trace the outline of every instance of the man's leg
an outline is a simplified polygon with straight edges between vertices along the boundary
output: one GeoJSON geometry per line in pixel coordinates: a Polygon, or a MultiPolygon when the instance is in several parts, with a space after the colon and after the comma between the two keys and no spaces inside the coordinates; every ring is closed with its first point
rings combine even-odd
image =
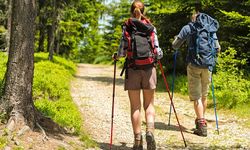
{"type": "Polygon", "coordinates": [[[204,117],[204,110],[205,112],[204,106],[206,106],[206,101],[203,102],[202,95],[203,95],[202,79],[202,71],[204,70],[194,66],[193,67],[190,63],[187,67],[188,83],[189,92],[189,96],[191,101],[194,101],[194,109],[196,116],[195,122],[196,128],[194,132],[194,134],[196,134],[200,136],[207,136],[207,132],[206,123],[204,117]]]}
{"type": "Polygon", "coordinates": [[[204,119],[205,117],[205,113],[207,105],[207,98],[209,90],[211,79],[212,74],[208,69],[204,69],[202,70],[201,79],[202,93],[202,97],[203,111],[204,119]]]}
{"type": "Polygon", "coordinates": [[[197,116],[195,120],[196,127],[197,129],[197,124],[199,119],[203,119],[204,118],[205,120],[205,113],[207,105],[207,97],[202,97],[201,101],[200,99],[195,101],[194,102],[194,108],[196,116],[197,116]]]}
{"type": "Polygon", "coordinates": [[[200,69],[189,64],[187,67],[188,86],[188,88],[190,101],[194,101],[194,110],[196,115],[196,119],[198,118],[202,118],[203,116],[203,107],[201,99],[201,69],[200,69]]]}
{"type": "Polygon", "coordinates": [[[208,97],[204,96],[202,98],[203,112],[203,118],[205,118],[205,113],[207,106],[207,98],[208,97]]]}
{"type": "Polygon", "coordinates": [[[203,101],[200,99],[196,100],[194,102],[194,109],[198,120],[199,119],[204,118],[204,110],[203,101]]]}

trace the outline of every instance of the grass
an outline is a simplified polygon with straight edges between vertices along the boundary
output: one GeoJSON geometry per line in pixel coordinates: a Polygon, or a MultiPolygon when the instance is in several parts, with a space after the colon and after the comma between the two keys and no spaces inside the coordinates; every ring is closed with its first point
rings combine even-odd
{"type": "Polygon", "coordinates": [[[80,113],[77,107],[72,100],[70,93],[70,81],[72,77],[76,70],[76,67],[73,62],[67,60],[56,56],[54,56],[54,62],[47,60],[49,54],[43,53],[35,53],[35,66],[33,86],[33,97],[35,101],[35,106],[46,116],[51,118],[60,125],[68,128],[71,132],[75,134],[79,134],[81,129],[81,125],[82,121],[80,113]]]}
{"type": "Polygon", "coordinates": [[[246,105],[239,106],[234,109],[235,113],[236,111],[237,116],[239,116],[241,118],[246,120],[246,122],[245,126],[249,128],[250,128],[250,111],[249,107],[250,109],[250,104],[246,104],[246,105]]]}
{"type": "Polygon", "coordinates": [[[2,136],[1,138],[0,136],[0,149],[2,149],[8,144],[8,140],[6,136],[2,136]]]}
{"type": "Polygon", "coordinates": [[[92,147],[93,148],[98,146],[96,142],[93,140],[92,139],[89,135],[84,132],[83,131],[80,137],[80,141],[84,142],[84,147],[87,148],[92,147]]]}
{"type": "Polygon", "coordinates": [[[233,111],[235,113],[233,114],[239,118],[239,119],[238,123],[242,125],[243,127],[250,128],[250,104],[244,104],[246,105],[241,105],[231,109],[227,109],[223,108],[219,110],[221,113],[226,114],[232,114],[233,111]]]}

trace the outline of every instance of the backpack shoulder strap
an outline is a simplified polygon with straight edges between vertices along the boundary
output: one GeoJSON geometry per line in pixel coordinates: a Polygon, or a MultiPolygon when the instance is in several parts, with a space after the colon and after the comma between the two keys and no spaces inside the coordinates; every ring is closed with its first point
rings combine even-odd
{"type": "Polygon", "coordinates": [[[136,31],[137,30],[136,26],[133,22],[132,18],[129,18],[129,19],[125,21],[124,25],[126,26],[126,30],[129,32],[136,31]]]}

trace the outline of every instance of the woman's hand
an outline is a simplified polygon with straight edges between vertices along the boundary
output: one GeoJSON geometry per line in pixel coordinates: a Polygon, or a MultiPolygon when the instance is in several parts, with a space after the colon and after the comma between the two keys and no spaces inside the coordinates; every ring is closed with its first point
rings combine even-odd
{"type": "Polygon", "coordinates": [[[118,58],[117,53],[114,53],[112,56],[112,57],[114,61],[118,61],[118,58]]]}

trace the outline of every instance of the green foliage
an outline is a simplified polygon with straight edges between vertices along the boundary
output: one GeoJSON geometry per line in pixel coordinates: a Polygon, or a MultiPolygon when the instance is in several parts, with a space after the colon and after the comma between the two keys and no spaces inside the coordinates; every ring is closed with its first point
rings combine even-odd
{"type": "Polygon", "coordinates": [[[6,70],[7,56],[8,55],[4,52],[0,52],[0,96],[1,98],[3,88],[4,84],[3,86],[4,82],[3,81],[6,70]]]}
{"type": "MultiPolygon", "coordinates": [[[[183,75],[178,75],[175,77],[174,88],[174,92],[180,93],[181,94],[186,95],[188,94],[187,77],[183,75]]],[[[158,78],[157,91],[164,92],[166,92],[166,86],[164,82],[161,73],[158,78]]],[[[173,76],[171,75],[167,76],[166,75],[168,85],[169,87],[170,92],[171,92],[173,87],[172,84],[173,80],[173,76]]]]}
{"type": "Polygon", "coordinates": [[[100,56],[96,58],[95,58],[93,63],[96,64],[110,64],[110,60],[112,59],[111,56],[107,55],[102,55],[104,56],[100,56]]]}
{"type": "Polygon", "coordinates": [[[92,148],[97,147],[97,143],[93,140],[90,138],[88,134],[82,133],[81,137],[80,135],[80,140],[84,142],[84,148],[92,148]]]}
{"type": "Polygon", "coordinates": [[[0,50],[4,50],[5,48],[5,42],[6,30],[5,25],[7,20],[6,9],[7,11],[5,4],[6,3],[5,0],[0,0],[0,50]]]}
{"type": "Polygon", "coordinates": [[[34,98],[40,98],[38,97],[45,98],[52,100],[60,98],[61,94],[69,90],[69,83],[71,75],[69,71],[64,68],[64,67],[57,64],[52,63],[48,61],[43,61],[35,64],[34,80],[33,85],[33,92],[34,98]]]}
{"type": "Polygon", "coordinates": [[[7,144],[8,144],[8,140],[7,137],[3,136],[1,137],[0,138],[0,149],[4,149],[7,144]]]}
{"type": "Polygon", "coordinates": [[[223,107],[230,108],[237,107],[235,106],[249,103],[248,104],[250,103],[249,98],[250,98],[250,94],[249,90],[250,86],[250,82],[248,79],[249,77],[244,76],[244,73],[237,67],[243,65],[247,62],[246,61],[245,59],[239,60],[235,59],[236,51],[235,49],[231,48],[229,48],[229,49],[222,53],[220,55],[218,59],[218,64],[216,68],[217,72],[214,76],[214,80],[216,95],[219,105],[222,105],[223,107]]]}
{"type": "Polygon", "coordinates": [[[66,96],[65,97],[57,99],[56,101],[52,101],[47,99],[40,99],[35,101],[35,105],[44,115],[49,117],[51,118],[60,125],[64,127],[67,127],[72,133],[79,134],[81,130],[82,119],[81,119],[79,110],[78,110],[76,105],[72,102],[72,99],[69,92],[64,92],[66,93],[60,95],[64,96],[66,96]]]}
{"type": "Polygon", "coordinates": [[[5,27],[0,25],[0,50],[4,50],[5,48],[5,39],[6,31],[5,27]]]}
{"type": "MultiPolygon", "coordinates": [[[[67,69],[70,73],[72,75],[75,73],[76,69],[76,67],[74,63],[73,62],[61,57],[55,56],[55,58],[53,60],[54,64],[57,64],[61,66],[65,67],[65,69],[67,69]]],[[[48,59],[48,53],[35,53],[35,61],[34,59],[35,63],[37,63],[43,61],[47,61],[48,59]]]]}
{"type": "MultiPolygon", "coordinates": [[[[249,61],[249,59],[250,53],[248,48],[250,45],[250,38],[249,34],[250,28],[250,19],[249,14],[247,15],[243,15],[243,12],[233,11],[228,11],[221,10],[220,13],[224,16],[221,20],[221,25],[223,34],[220,36],[223,38],[221,44],[222,42],[222,46],[232,47],[236,49],[237,49],[237,54],[234,56],[238,59],[246,59],[249,61]]],[[[249,70],[249,62],[242,66],[240,67],[246,71],[249,70]]]]}
{"type": "Polygon", "coordinates": [[[76,21],[72,21],[70,20],[68,21],[60,21],[60,34],[63,35],[60,40],[60,54],[64,55],[70,58],[72,58],[71,54],[72,55],[73,53],[73,57],[75,55],[73,52],[77,49],[83,33],[83,30],[82,23],[76,21]]]}
{"type": "MultiPolygon", "coordinates": [[[[106,58],[105,62],[109,62],[112,61],[111,57],[113,53],[117,51],[120,43],[120,40],[122,32],[122,28],[121,26],[126,19],[130,17],[130,2],[127,0],[121,0],[118,4],[118,2],[111,3],[108,7],[107,5],[108,9],[106,12],[106,16],[108,14],[110,19],[105,21],[108,21],[108,24],[106,24],[104,29],[103,32],[103,38],[105,46],[99,51],[98,50],[97,56],[98,54],[100,55],[96,57],[103,56],[108,56],[102,58],[106,58]]],[[[96,62],[100,62],[100,60],[95,60],[96,62]]]]}
{"type": "Polygon", "coordinates": [[[65,9],[64,8],[62,19],[60,22],[60,54],[65,56],[76,62],[84,62],[86,63],[93,62],[100,50],[104,46],[104,42],[103,42],[99,32],[98,25],[98,21],[102,12],[104,11],[104,7],[99,0],[94,0],[90,1],[88,0],[82,0],[78,1],[70,1],[65,9]]]}
{"type": "Polygon", "coordinates": [[[60,125],[71,129],[73,133],[79,134],[81,126],[82,121],[81,120],[80,112],[74,104],[70,95],[70,81],[72,76],[75,72],[76,66],[71,62],[59,57],[55,56],[54,58],[54,62],[47,60],[49,54],[45,53],[35,53],[35,66],[33,86],[33,95],[35,102],[35,106],[45,115],[52,118],[56,122],[60,125]]]}
{"type": "MultiPolygon", "coordinates": [[[[99,34],[97,30],[89,30],[88,34],[87,32],[86,35],[87,37],[83,40],[81,45],[79,47],[79,57],[80,62],[88,63],[92,63],[96,60],[94,59],[98,59],[98,58],[106,55],[106,54],[103,50],[103,49],[105,46],[105,44],[103,40],[101,35],[99,34]]],[[[104,59],[105,61],[107,60],[105,59],[104,59]]],[[[106,57],[102,57],[104,58],[106,57]]]]}

